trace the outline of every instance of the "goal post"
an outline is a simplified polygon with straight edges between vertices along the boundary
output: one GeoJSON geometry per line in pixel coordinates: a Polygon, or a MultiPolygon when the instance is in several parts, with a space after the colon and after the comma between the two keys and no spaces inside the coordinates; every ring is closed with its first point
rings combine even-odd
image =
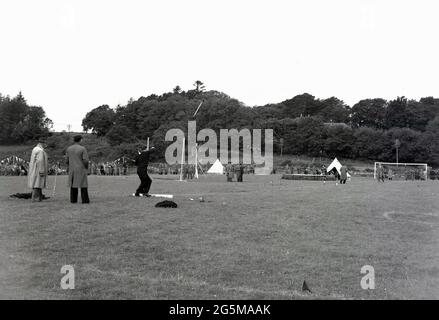
{"type": "Polygon", "coordinates": [[[380,165],[383,169],[384,177],[389,180],[428,180],[428,164],[424,163],[401,163],[379,162],[374,162],[374,179],[377,179],[377,169],[380,165]]]}

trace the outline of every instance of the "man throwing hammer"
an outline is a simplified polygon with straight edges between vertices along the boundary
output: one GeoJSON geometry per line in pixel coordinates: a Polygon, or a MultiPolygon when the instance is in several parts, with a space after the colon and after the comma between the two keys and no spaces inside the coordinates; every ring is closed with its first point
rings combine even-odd
{"type": "Polygon", "coordinates": [[[152,180],[148,174],[148,168],[150,153],[155,150],[154,146],[149,149],[145,149],[139,152],[139,153],[135,160],[135,164],[137,167],[137,173],[141,181],[141,182],[135,193],[137,197],[141,195],[145,196],[150,197],[149,192],[151,186],[152,180]]]}

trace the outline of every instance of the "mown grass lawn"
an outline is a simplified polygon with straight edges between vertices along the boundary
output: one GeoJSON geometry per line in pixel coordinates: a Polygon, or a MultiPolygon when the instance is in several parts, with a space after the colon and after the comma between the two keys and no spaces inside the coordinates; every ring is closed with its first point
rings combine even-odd
{"type": "MultiPolygon", "coordinates": [[[[56,196],[47,201],[35,204],[27,200],[9,199],[9,194],[25,191],[25,177],[0,177],[0,298],[55,299],[286,299],[330,298],[379,299],[439,298],[439,183],[435,181],[419,182],[387,182],[381,185],[369,179],[356,179],[343,186],[332,183],[281,180],[279,175],[269,176],[245,176],[244,184],[226,183],[224,177],[202,177],[199,181],[179,182],[168,176],[155,176],[151,193],[173,193],[178,209],[160,209],[153,206],[162,199],[129,197],[138,185],[137,177],[89,177],[91,205],[69,204],[65,177],[58,177],[56,196]],[[60,289],[61,266],[74,265],[76,285],[75,291],[60,289]],[[371,265],[375,268],[376,290],[364,291],[360,286],[362,265],[371,265]],[[302,293],[301,286],[305,279],[313,294],[302,293]],[[197,200],[204,195],[205,203],[197,200]]],[[[51,188],[44,193],[51,195],[51,188]]]]}

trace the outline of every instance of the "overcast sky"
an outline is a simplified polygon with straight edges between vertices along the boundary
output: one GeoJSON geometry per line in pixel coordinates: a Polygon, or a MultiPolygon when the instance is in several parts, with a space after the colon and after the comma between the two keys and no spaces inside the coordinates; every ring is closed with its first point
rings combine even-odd
{"type": "Polygon", "coordinates": [[[337,97],[352,105],[360,99],[378,97],[389,99],[402,95],[415,99],[431,95],[439,97],[439,86],[436,78],[439,74],[439,14],[437,1],[412,1],[318,0],[310,1],[204,0],[116,1],[72,0],[34,1],[0,0],[0,93],[14,96],[21,90],[30,104],[43,106],[55,125],[55,130],[65,130],[70,123],[74,130],[81,130],[81,120],[89,110],[103,104],[126,104],[129,98],[164,93],[179,84],[184,90],[190,89],[195,80],[204,81],[206,88],[222,91],[250,106],[282,101],[305,91],[319,98],[337,97]]]}

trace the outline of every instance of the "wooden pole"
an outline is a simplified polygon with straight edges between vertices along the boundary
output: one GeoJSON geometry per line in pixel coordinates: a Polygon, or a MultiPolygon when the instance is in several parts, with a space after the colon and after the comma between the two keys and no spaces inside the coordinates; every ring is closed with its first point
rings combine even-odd
{"type": "Polygon", "coordinates": [[[195,151],[195,178],[197,179],[199,178],[198,171],[198,148],[196,144],[195,151]]]}
{"type": "Polygon", "coordinates": [[[183,137],[182,153],[181,160],[181,164],[180,177],[180,181],[183,181],[183,170],[185,155],[185,138],[183,137]]]}
{"type": "Polygon", "coordinates": [[[195,112],[193,116],[194,117],[195,117],[199,110],[203,102],[200,102],[200,103],[195,112]]]}

